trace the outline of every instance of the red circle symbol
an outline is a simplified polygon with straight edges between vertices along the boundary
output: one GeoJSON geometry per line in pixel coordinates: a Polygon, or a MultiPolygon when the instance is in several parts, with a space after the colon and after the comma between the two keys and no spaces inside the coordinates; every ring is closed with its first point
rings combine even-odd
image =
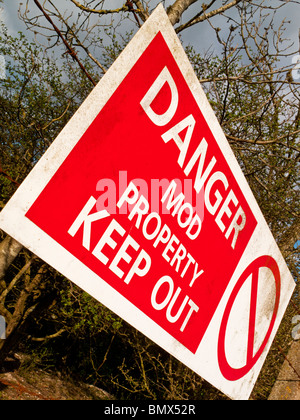
{"type": "Polygon", "coordinates": [[[235,286],[228,301],[221,324],[218,343],[218,358],[220,370],[225,378],[232,381],[238,380],[248,373],[256,363],[262,354],[267,344],[273,330],[278,310],[280,298],[280,287],[281,283],[280,278],[280,272],[276,261],[270,256],[261,256],[251,263],[242,274],[235,286]],[[246,365],[240,368],[234,368],[228,363],[225,351],[225,342],[227,325],[231,311],[238,294],[246,281],[251,275],[251,290],[250,309],[247,352],[246,365]],[[275,283],[276,289],[275,303],[273,312],[269,327],[261,345],[255,354],[254,353],[255,322],[256,316],[258,294],[259,270],[265,267],[269,268],[272,271],[275,283]]]}

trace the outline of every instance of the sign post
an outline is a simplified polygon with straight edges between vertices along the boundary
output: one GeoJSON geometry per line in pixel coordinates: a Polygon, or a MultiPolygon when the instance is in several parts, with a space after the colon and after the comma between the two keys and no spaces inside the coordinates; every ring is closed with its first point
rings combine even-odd
{"type": "Polygon", "coordinates": [[[294,289],[294,282],[231,149],[162,6],[158,7],[99,83],[32,171],[0,214],[0,227],[60,272],[230,397],[238,399],[248,398],[294,289]]]}

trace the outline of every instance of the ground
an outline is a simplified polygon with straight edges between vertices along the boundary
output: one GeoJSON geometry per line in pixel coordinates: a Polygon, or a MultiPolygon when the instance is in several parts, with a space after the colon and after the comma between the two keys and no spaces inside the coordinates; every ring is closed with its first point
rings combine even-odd
{"type": "Polygon", "coordinates": [[[0,373],[0,400],[111,400],[114,398],[103,390],[99,388],[76,381],[70,377],[66,377],[59,373],[47,372],[37,368],[28,370],[23,368],[20,362],[21,355],[15,355],[15,359],[9,359],[0,373]]]}

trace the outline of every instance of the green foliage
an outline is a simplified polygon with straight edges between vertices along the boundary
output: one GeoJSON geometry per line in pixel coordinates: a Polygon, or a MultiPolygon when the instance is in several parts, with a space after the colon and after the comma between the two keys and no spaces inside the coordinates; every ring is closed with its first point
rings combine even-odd
{"type": "MultiPolygon", "coordinates": [[[[7,75],[6,79],[0,81],[0,162],[3,169],[14,180],[19,183],[22,181],[55,138],[90,91],[90,87],[79,71],[65,64],[58,65],[54,57],[49,57],[42,48],[34,43],[30,43],[22,33],[16,38],[10,36],[4,28],[0,41],[0,54],[5,56],[7,66],[6,71],[7,75]]],[[[14,186],[0,174],[1,181],[0,186],[1,201],[5,203],[12,193],[14,186]]]]}
{"type": "Polygon", "coordinates": [[[203,81],[203,87],[231,145],[263,213],[266,218],[275,237],[280,240],[281,236],[299,217],[300,211],[299,190],[300,186],[299,175],[300,170],[299,151],[300,102],[296,91],[291,90],[283,84],[282,77],[277,74],[277,57],[269,56],[260,57],[259,61],[263,68],[261,73],[246,61],[239,51],[234,52],[233,41],[226,46],[226,52],[221,56],[214,56],[202,57],[189,47],[187,52],[199,79],[203,81]],[[264,70],[269,76],[264,76],[264,70]]]}

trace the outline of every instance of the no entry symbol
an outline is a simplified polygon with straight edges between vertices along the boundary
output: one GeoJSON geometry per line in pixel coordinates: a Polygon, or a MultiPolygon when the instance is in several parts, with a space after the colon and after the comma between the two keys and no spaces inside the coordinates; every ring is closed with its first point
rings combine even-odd
{"type": "Polygon", "coordinates": [[[280,272],[276,261],[270,256],[261,256],[255,260],[248,266],[239,279],[233,290],[226,307],[221,324],[218,345],[218,358],[220,370],[225,378],[231,381],[238,380],[247,374],[256,363],[262,354],[267,344],[273,330],[278,310],[280,298],[280,272]],[[225,351],[225,341],[228,322],[231,311],[235,301],[242,287],[247,280],[251,282],[251,289],[249,317],[249,326],[248,331],[246,364],[239,368],[233,368],[228,362],[225,351]],[[260,269],[265,267],[271,270],[274,278],[276,291],[274,308],[269,327],[260,347],[254,355],[254,346],[255,330],[258,293],[259,276],[260,269]]]}

